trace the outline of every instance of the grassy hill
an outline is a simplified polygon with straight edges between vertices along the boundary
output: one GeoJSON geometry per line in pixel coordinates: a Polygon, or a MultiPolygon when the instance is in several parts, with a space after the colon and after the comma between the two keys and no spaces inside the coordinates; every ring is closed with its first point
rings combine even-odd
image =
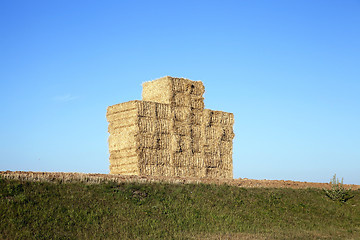
{"type": "Polygon", "coordinates": [[[240,188],[236,186],[205,184],[134,183],[113,183],[87,184],[77,181],[70,183],[21,181],[0,178],[0,239],[360,239],[360,190],[352,191],[354,197],[345,203],[334,202],[327,197],[321,189],[250,188],[240,188]]]}

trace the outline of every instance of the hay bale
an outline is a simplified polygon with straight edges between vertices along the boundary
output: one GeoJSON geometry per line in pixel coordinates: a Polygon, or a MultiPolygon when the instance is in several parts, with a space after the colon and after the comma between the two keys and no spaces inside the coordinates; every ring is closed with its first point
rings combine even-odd
{"type": "Polygon", "coordinates": [[[172,131],[173,130],[172,134],[184,136],[191,136],[191,133],[192,129],[190,124],[179,121],[174,121],[173,127],[172,131]]]}
{"type": "Polygon", "coordinates": [[[142,165],[171,165],[172,157],[171,152],[170,154],[168,150],[162,150],[144,149],[139,149],[137,153],[138,153],[139,159],[139,163],[142,165]]]}
{"type": "Polygon", "coordinates": [[[206,127],[207,126],[223,126],[221,127],[227,126],[232,127],[234,123],[234,115],[231,113],[224,112],[220,111],[216,111],[208,109],[204,109],[203,114],[203,118],[202,120],[206,127]]]}
{"type": "Polygon", "coordinates": [[[191,106],[191,100],[196,99],[196,103],[194,106],[200,107],[203,106],[203,100],[202,96],[205,91],[204,86],[201,81],[192,81],[188,79],[182,78],[174,78],[167,76],[162,78],[148,82],[143,83],[142,99],[145,101],[151,101],[161,103],[168,104],[172,106],[191,106]]]}
{"type": "Polygon", "coordinates": [[[175,152],[173,155],[171,165],[176,168],[179,167],[185,167],[190,165],[191,163],[192,157],[192,153],[189,151],[185,151],[181,152],[175,152]]]}
{"type": "Polygon", "coordinates": [[[139,169],[137,164],[119,165],[111,164],[109,168],[110,168],[110,170],[111,174],[115,174],[130,175],[139,175],[139,169]]]}
{"type": "Polygon", "coordinates": [[[151,101],[159,103],[170,104],[173,97],[172,85],[171,80],[172,79],[167,76],[162,78],[148,82],[143,83],[142,86],[143,87],[142,94],[142,100],[147,101],[151,101]]]}
{"type": "Polygon", "coordinates": [[[110,155],[111,155],[116,158],[121,158],[126,157],[133,156],[137,155],[136,149],[134,148],[128,148],[126,149],[118,150],[114,150],[110,151],[110,155]]]}
{"type": "Polygon", "coordinates": [[[110,134],[109,139],[108,137],[109,150],[111,151],[116,150],[120,150],[132,148],[137,148],[138,146],[136,138],[137,137],[133,135],[131,131],[125,131],[128,129],[123,129],[125,130],[121,132],[128,134],[129,135],[115,134],[110,134]]]}
{"type": "Polygon", "coordinates": [[[218,141],[220,141],[222,137],[224,132],[222,127],[216,126],[211,126],[209,127],[205,127],[205,137],[206,139],[210,139],[218,141]]]}
{"type": "Polygon", "coordinates": [[[158,103],[154,106],[156,106],[155,111],[156,109],[156,118],[161,119],[173,119],[173,111],[171,106],[167,104],[164,104],[158,103]]]}
{"type": "Polygon", "coordinates": [[[157,104],[153,102],[134,100],[135,101],[131,101],[114,105],[107,108],[107,113],[106,115],[108,122],[118,121],[122,121],[121,119],[125,117],[135,116],[144,117],[156,117],[156,106],[157,104]]]}
{"type": "Polygon", "coordinates": [[[173,117],[174,121],[183,122],[185,122],[189,124],[191,123],[191,115],[192,111],[190,107],[187,107],[182,106],[178,107],[173,107],[172,109],[173,113],[173,117]]]}
{"type": "Polygon", "coordinates": [[[139,133],[143,133],[162,134],[170,134],[173,127],[173,121],[168,119],[153,118],[147,117],[142,117],[138,118],[138,129],[139,133]]]}
{"type": "Polygon", "coordinates": [[[169,136],[171,136],[171,146],[170,148],[172,152],[183,152],[191,150],[191,138],[188,136],[184,136],[173,134],[169,136]]]}
{"type": "Polygon", "coordinates": [[[194,139],[199,140],[199,141],[205,139],[205,127],[201,125],[193,125],[193,123],[191,126],[191,130],[190,137],[194,139]]]}
{"type": "Polygon", "coordinates": [[[129,111],[134,110],[136,109],[135,104],[136,101],[130,101],[126,102],[110,106],[107,109],[107,117],[117,113],[125,112],[129,111]]]}
{"type": "Polygon", "coordinates": [[[182,106],[187,107],[191,107],[191,99],[190,94],[186,93],[179,92],[175,94],[174,95],[171,101],[170,105],[174,107],[180,107],[182,106]]]}
{"type": "Polygon", "coordinates": [[[118,165],[118,166],[122,165],[126,165],[137,164],[139,160],[139,157],[137,155],[133,156],[121,157],[117,158],[113,156],[110,157],[110,163],[113,165],[118,165]]]}
{"type": "Polygon", "coordinates": [[[121,121],[118,121],[110,122],[108,128],[108,132],[111,134],[122,134],[124,130],[125,131],[132,131],[137,132],[138,130],[138,126],[137,124],[138,118],[132,117],[130,118],[126,118],[121,121]]]}
{"type": "Polygon", "coordinates": [[[202,153],[203,151],[203,147],[204,145],[202,139],[191,138],[190,148],[191,150],[194,154],[197,153],[202,153]]]}
{"type": "Polygon", "coordinates": [[[232,151],[233,145],[232,140],[230,141],[221,141],[220,144],[220,154],[225,155],[232,155],[232,151]]]}
{"type": "Polygon", "coordinates": [[[191,159],[192,163],[192,167],[194,168],[201,169],[205,167],[204,158],[202,153],[193,153],[191,159]]]}
{"type": "Polygon", "coordinates": [[[190,120],[190,124],[194,126],[195,124],[195,126],[199,126],[203,125],[203,120],[202,122],[203,116],[202,117],[203,111],[199,109],[195,109],[191,108],[190,117],[189,116],[190,120]]]}
{"type": "Polygon", "coordinates": [[[189,106],[193,109],[198,110],[203,110],[205,106],[204,102],[204,98],[203,97],[195,96],[190,96],[190,102],[189,106]]]}
{"type": "Polygon", "coordinates": [[[163,149],[168,149],[172,146],[173,142],[171,135],[167,134],[154,134],[142,133],[144,134],[139,134],[136,136],[137,148],[140,149],[158,149],[156,150],[163,149]]]}

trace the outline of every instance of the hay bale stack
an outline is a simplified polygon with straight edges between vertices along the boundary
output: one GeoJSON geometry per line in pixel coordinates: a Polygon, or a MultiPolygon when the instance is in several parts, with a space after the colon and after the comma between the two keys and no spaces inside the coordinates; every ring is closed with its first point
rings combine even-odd
{"type": "Polygon", "coordinates": [[[232,178],[232,141],[234,137],[233,129],[234,117],[232,113],[204,109],[204,100],[203,96],[205,89],[201,81],[192,81],[188,79],[171,77],[167,76],[150,82],[143,83],[142,101],[132,101],[108,107],[107,116],[109,126],[110,174],[168,176],[222,178],[232,178]]]}
{"type": "Polygon", "coordinates": [[[114,174],[133,175],[154,175],[155,170],[151,169],[159,166],[168,165],[170,161],[171,133],[173,128],[172,124],[173,114],[169,105],[151,102],[141,101],[132,101],[107,107],[107,119],[109,123],[108,130],[110,134],[109,138],[110,164],[110,173],[114,174]]]}

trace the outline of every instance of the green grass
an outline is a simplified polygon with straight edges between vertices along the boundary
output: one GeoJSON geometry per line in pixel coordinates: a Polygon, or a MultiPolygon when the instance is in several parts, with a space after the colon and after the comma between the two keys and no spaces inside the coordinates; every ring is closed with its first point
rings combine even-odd
{"type": "Polygon", "coordinates": [[[288,189],[242,188],[224,185],[188,184],[183,185],[158,183],[149,184],[131,183],[117,184],[113,183],[93,184],[85,184],[80,182],[66,183],[32,182],[0,179],[0,239],[243,239],[360,239],[360,190],[352,191],[354,197],[345,203],[335,202],[326,197],[324,191],[316,189],[306,189],[298,190],[288,189]]]}

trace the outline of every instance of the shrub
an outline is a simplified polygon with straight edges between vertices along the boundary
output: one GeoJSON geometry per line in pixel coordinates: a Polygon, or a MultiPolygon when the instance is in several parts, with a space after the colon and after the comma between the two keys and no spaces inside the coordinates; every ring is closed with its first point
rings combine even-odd
{"type": "Polygon", "coordinates": [[[343,177],[341,181],[341,183],[337,177],[336,179],[336,174],[334,174],[333,178],[330,180],[331,188],[330,190],[324,189],[326,196],[330,198],[331,200],[341,202],[343,203],[350,199],[354,197],[355,196],[351,194],[351,188],[347,189],[344,187],[343,182],[343,177]]]}

